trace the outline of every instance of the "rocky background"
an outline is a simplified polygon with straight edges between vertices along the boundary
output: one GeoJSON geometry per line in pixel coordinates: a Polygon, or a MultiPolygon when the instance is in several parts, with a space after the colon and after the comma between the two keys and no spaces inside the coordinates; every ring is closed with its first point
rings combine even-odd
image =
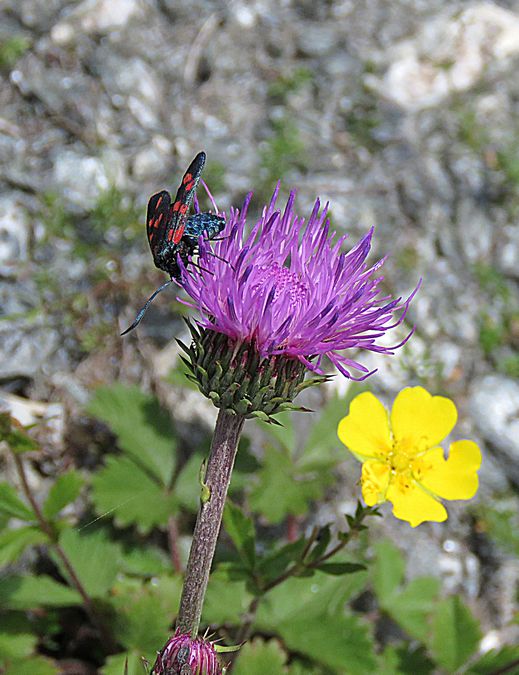
{"type": "MultiPolygon", "coordinates": [[[[453,397],[461,414],[456,436],[477,439],[484,453],[480,492],[470,511],[464,503],[450,509],[449,524],[412,529],[387,517],[379,527],[408,549],[410,573],[440,575],[447,590],[461,591],[483,623],[487,649],[515,639],[508,625],[516,606],[519,583],[519,228],[516,224],[519,207],[519,5],[515,2],[474,2],[437,0],[231,1],[191,0],[3,0],[0,11],[0,398],[24,424],[50,417],[46,441],[49,450],[42,476],[76,460],[87,464],[96,429],[82,411],[94,386],[120,379],[156,390],[178,419],[210,420],[213,411],[202,409],[199,396],[178,400],[162,382],[176,352],[172,339],[183,331],[173,293],[161,295],[137,332],[122,340],[118,335],[163,277],[153,266],[143,231],[148,195],[166,186],[173,191],[194,153],[205,148],[209,159],[204,175],[222,209],[238,204],[252,187],[257,212],[280,177],[285,191],[296,185],[300,213],[307,213],[316,195],[330,201],[333,225],[356,238],[376,224],[374,260],[389,252],[386,274],[387,290],[404,296],[423,278],[423,284],[408,316],[417,333],[398,356],[367,360],[380,369],[368,384],[389,401],[402,386],[414,383],[453,397]]],[[[352,500],[356,478],[345,476],[344,501],[352,500]]]]}

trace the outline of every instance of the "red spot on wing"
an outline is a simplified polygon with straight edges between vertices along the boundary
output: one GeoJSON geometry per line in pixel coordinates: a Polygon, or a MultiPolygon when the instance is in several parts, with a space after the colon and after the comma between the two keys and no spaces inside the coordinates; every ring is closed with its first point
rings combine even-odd
{"type": "Polygon", "coordinates": [[[180,201],[176,201],[173,205],[172,209],[173,209],[174,212],[178,211],[181,205],[181,203],[180,201]]]}
{"type": "Polygon", "coordinates": [[[184,204],[180,206],[180,210],[179,208],[181,214],[185,214],[186,213],[188,209],[188,205],[186,204],[184,204]]]}
{"type": "Polygon", "coordinates": [[[186,189],[187,191],[191,191],[193,189],[194,185],[194,181],[191,181],[190,183],[186,185],[186,189]]]}
{"type": "Polygon", "coordinates": [[[162,219],[164,214],[162,213],[160,213],[160,214],[156,220],[154,226],[157,227],[158,227],[162,219]]]}
{"type": "Polygon", "coordinates": [[[193,177],[191,173],[186,173],[183,179],[183,184],[186,184],[193,180],[192,179],[193,177]]]}
{"type": "Polygon", "coordinates": [[[179,228],[175,230],[171,230],[169,234],[173,234],[173,242],[174,244],[178,244],[181,240],[184,233],[185,225],[184,225],[179,228]]]}
{"type": "Polygon", "coordinates": [[[161,203],[162,203],[163,199],[162,195],[158,200],[155,208],[159,208],[161,203]]]}

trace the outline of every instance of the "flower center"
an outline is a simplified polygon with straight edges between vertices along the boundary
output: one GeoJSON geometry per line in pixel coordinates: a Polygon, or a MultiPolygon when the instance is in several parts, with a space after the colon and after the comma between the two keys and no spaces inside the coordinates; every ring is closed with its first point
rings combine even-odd
{"type": "Polygon", "coordinates": [[[396,444],[393,448],[392,452],[390,452],[388,457],[391,469],[394,473],[401,473],[409,469],[411,465],[411,459],[405,451],[406,450],[400,449],[396,444]]]}
{"type": "Polygon", "coordinates": [[[279,263],[275,263],[269,266],[265,265],[260,268],[263,275],[263,284],[256,284],[254,291],[259,290],[260,286],[265,290],[275,285],[275,289],[273,301],[286,299],[291,304],[303,305],[307,301],[309,293],[307,287],[301,280],[300,276],[279,263]]]}

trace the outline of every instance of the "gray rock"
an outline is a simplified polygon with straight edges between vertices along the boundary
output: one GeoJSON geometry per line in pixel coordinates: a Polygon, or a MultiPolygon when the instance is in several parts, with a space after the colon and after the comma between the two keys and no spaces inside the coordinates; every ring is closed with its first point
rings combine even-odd
{"type": "Polygon", "coordinates": [[[469,408],[473,420],[482,435],[492,446],[506,464],[509,477],[515,484],[519,486],[519,382],[501,375],[488,375],[474,381],[471,385],[470,390],[469,408]]]}
{"type": "Polygon", "coordinates": [[[9,269],[14,273],[19,265],[27,260],[28,256],[29,228],[27,213],[23,209],[24,198],[21,194],[12,193],[8,195],[0,197],[0,269],[6,274],[9,269]]]}
{"type": "Polygon", "coordinates": [[[107,190],[112,186],[124,187],[124,177],[126,173],[124,165],[125,159],[113,150],[107,150],[99,157],[85,156],[74,150],[63,150],[56,155],[54,166],[54,183],[70,203],[82,209],[88,209],[94,206],[102,192],[107,190]]]}

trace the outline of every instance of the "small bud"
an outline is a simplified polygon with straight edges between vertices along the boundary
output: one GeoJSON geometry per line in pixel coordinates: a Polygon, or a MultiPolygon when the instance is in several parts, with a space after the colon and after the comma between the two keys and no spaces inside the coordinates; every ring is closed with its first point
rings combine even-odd
{"type": "Polygon", "coordinates": [[[218,660],[216,652],[212,643],[200,637],[193,638],[188,634],[183,634],[178,629],[158,654],[151,672],[153,675],[222,675],[223,670],[218,660]]]}

